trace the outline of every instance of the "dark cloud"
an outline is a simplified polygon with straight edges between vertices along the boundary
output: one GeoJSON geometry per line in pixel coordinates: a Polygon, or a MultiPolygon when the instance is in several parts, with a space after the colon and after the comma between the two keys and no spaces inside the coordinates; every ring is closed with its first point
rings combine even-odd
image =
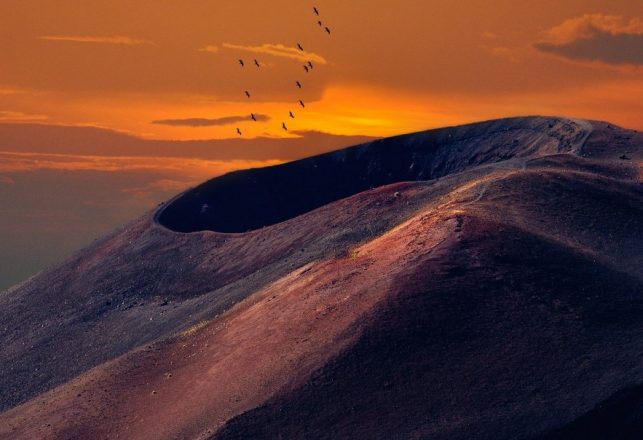
{"type": "Polygon", "coordinates": [[[626,22],[619,17],[594,14],[569,20],[550,30],[547,40],[536,43],[535,47],[541,51],[561,56],[569,59],[583,61],[596,61],[616,65],[643,65],[643,27],[638,19],[626,22]]]}
{"type": "MultiPolygon", "coordinates": [[[[202,127],[221,126],[233,124],[250,120],[250,116],[229,116],[215,119],[198,118],[176,119],[156,120],[151,122],[152,124],[161,125],[195,127],[202,127]]],[[[258,121],[269,121],[270,117],[266,115],[256,114],[255,116],[258,121]]]]}
{"type": "Polygon", "coordinates": [[[643,65],[643,35],[623,34],[611,34],[604,32],[599,31],[591,38],[582,39],[560,45],[549,43],[538,43],[535,45],[540,51],[551,53],[575,60],[592,61],[598,61],[610,64],[622,64],[643,65]]]}
{"type": "MultiPolygon", "coordinates": [[[[131,135],[101,128],[53,125],[30,123],[0,123],[0,152],[29,153],[110,157],[147,157],[151,158],[174,157],[195,158],[226,161],[235,160],[296,160],[304,157],[370,141],[373,137],[354,135],[339,135],[314,131],[291,131],[296,137],[281,138],[262,136],[254,138],[236,137],[229,139],[195,140],[189,141],[159,140],[142,139],[131,135]]],[[[0,156],[0,172],[3,172],[4,159],[0,156]]]]}

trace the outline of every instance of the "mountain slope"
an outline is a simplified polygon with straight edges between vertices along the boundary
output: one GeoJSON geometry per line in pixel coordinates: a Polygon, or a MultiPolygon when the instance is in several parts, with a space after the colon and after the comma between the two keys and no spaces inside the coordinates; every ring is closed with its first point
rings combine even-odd
{"type": "Polygon", "coordinates": [[[273,168],[235,173],[206,183],[85,249],[69,261],[0,296],[1,342],[6,349],[0,361],[3,412],[0,416],[1,438],[416,438],[538,438],[572,423],[620,390],[643,383],[641,317],[643,299],[643,190],[640,183],[643,136],[602,123],[550,118],[514,118],[393,138],[273,168]]]}

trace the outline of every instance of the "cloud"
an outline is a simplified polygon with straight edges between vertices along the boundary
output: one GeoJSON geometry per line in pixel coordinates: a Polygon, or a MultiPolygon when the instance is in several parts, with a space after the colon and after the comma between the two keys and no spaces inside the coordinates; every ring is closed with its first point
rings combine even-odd
{"type": "MultiPolygon", "coordinates": [[[[91,155],[61,154],[19,153],[0,151],[0,173],[11,173],[30,172],[42,170],[75,171],[118,172],[146,171],[160,173],[178,173],[182,176],[196,176],[197,181],[213,175],[221,174],[234,170],[275,165],[284,161],[276,159],[250,159],[214,160],[194,158],[166,157],[99,156],[91,155]]],[[[169,182],[162,182],[157,185],[158,190],[163,184],[167,188],[169,182]]]]}
{"type": "Polygon", "coordinates": [[[84,43],[107,44],[126,45],[132,46],[133,45],[138,45],[151,44],[149,41],[137,39],[125,36],[40,36],[40,40],[84,43]]]}
{"type": "Polygon", "coordinates": [[[34,121],[43,121],[48,119],[47,115],[33,114],[28,114],[20,112],[10,111],[0,111],[0,121],[5,122],[11,122],[34,121]]]}
{"type": "Polygon", "coordinates": [[[15,184],[15,180],[8,176],[4,176],[0,175],[0,184],[8,185],[12,185],[15,184]]]}
{"type": "MultiPolygon", "coordinates": [[[[250,120],[250,116],[230,116],[214,119],[198,118],[176,119],[155,120],[150,123],[160,125],[192,127],[202,127],[221,126],[233,124],[239,122],[245,122],[250,120]]],[[[257,121],[264,122],[270,120],[269,116],[261,114],[255,114],[257,121]]]]}
{"type": "MultiPolygon", "coordinates": [[[[267,55],[284,58],[292,59],[304,62],[310,61],[319,64],[326,64],[328,63],[326,59],[320,55],[312,52],[302,51],[295,47],[289,47],[282,44],[263,44],[259,46],[246,46],[227,43],[223,43],[222,47],[227,49],[243,51],[247,52],[267,55]]],[[[218,51],[219,48],[215,46],[207,46],[199,50],[213,52],[218,51]]]]}
{"type": "Polygon", "coordinates": [[[198,50],[202,52],[217,53],[220,51],[220,48],[216,46],[210,45],[208,45],[199,49],[198,50]]]}
{"type": "Polygon", "coordinates": [[[637,17],[627,20],[620,16],[597,14],[591,14],[570,19],[547,31],[543,39],[534,45],[537,49],[573,60],[586,61],[595,61],[615,65],[643,65],[643,21],[637,17]]]}

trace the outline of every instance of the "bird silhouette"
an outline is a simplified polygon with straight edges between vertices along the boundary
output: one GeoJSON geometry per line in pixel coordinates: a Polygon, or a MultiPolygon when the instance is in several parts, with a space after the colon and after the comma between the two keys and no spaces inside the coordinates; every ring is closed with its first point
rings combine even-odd
{"type": "Polygon", "coordinates": [[[331,34],[331,30],[327,27],[325,27],[325,31],[330,35],[331,34]]]}
{"type": "Polygon", "coordinates": [[[304,65],[303,67],[305,70],[307,74],[309,72],[309,68],[308,65],[304,65]]]}
{"type": "Polygon", "coordinates": [[[258,67],[260,67],[260,64],[256,58],[254,61],[254,64],[258,67]]]}
{"type": "Polygon", "coordinates": [[[247,98],[250,98],[251,97],[251,93],[250,95],[249,91],[245,91],[245,96],[246,94],[247,98]]]}
{"type": "Polygon", "coordinates": [[[292,111],[290,111],[289,114],[290,118],[294,119],[295,117],[292,111]]]}
{"type": "Polygon", "coordinates": [[[317,22],[320,27],[323,25],[322,21],[319,21],[317,22]]]}
{"type": "Polygon", "coordinates": [[[238,60],[238,61],[241,66],[244,67],[245,65],[244,61],[241,59],[238,60]]]}
{"type": "Polygon", "coordinates": [[[316,15],[319,16],[320,14],[317,8],[315,7],[313,7],[313,10],[316,15]]]}
{"type": "Polygon", "coordinates": [[[286,132],[288,129],[286,125],[285,122],[282,122],[282,127],[286,132]]]}
{"type": "Polygon", "coordinates": [[[312,68],[314,67],[311,61],[308,61],[308,67],[309,65],[310,69],[314,69],[312,68]]]}
{"type": "Polygon", "coordinates": [[[300,51],[304,51],[304,50],[303,46],[299,43],[298,42],[297,46],[300,51]]]}
{"type": "Polygon", "coordinates": [[[298,81],[296,81],[296,83],[297,87],[301,89],[302,88],[302,84],[298,81]]]}
{"type": "Polygon", "coordinates": [[[251,113],[251,119],[256,122],[257,120],[254,114],[255,113],[251,113]]]}
{"type": "Polygon", "coordinates": [[[301,100],[299,100],[299,104],[300,104],[302,108],[305,108],[305,105],[303,101],[301,100]]]}
{"type": "Polygon", "coordinates": [[[242,133],[240,129],[238,127],[236,130],[238,134],[238,135],[242,135],[242,133]]]}

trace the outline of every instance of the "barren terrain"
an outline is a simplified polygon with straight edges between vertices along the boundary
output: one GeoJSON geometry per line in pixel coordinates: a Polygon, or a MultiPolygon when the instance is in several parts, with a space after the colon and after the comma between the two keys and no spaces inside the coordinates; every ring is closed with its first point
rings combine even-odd
{"type": "Polygon", "coordinates": [[[205,182],[85,249],[67,261],[0,295],[0,439],[247,439],[369,438],[374,439],[635,439],[642,429],[643,351],[643,135],[602,122],[532,117],[499,120],[390,138],[270,168],[240,171],[205,182]]]}

